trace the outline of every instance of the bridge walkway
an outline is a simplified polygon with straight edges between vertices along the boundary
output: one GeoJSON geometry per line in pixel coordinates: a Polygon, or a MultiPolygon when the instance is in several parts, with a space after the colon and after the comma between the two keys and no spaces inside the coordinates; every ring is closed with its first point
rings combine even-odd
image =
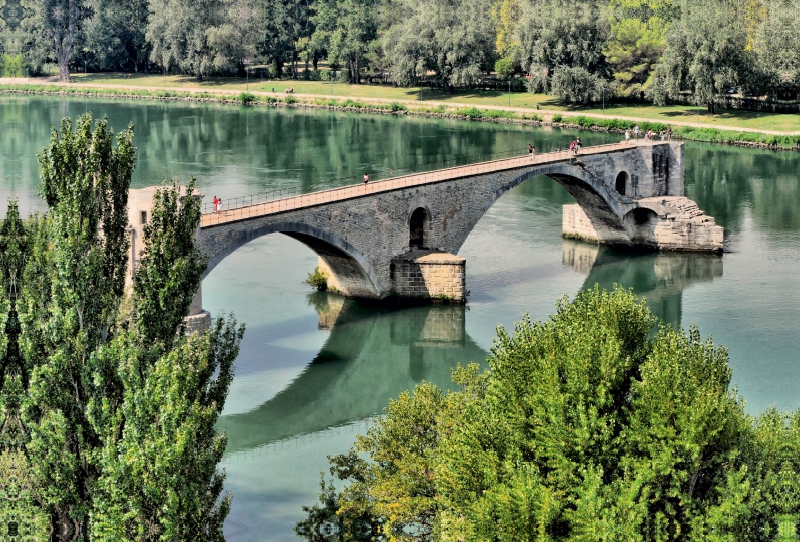
{"type": "MultiPolygon", "coordinates": [[[[555,163],[576,157],[571,151],[565,150],[539,154],[521,156],[441,169],[427,172],[403,175],[386,179],[356,184],[297,195],[230,209],[225,209],[219,213],[204,213],[201,217],[201,228],[207,228],[248,219],[370,195],[482,174],[496,172],[528,166],[555,163]]],[[[631,148],[635,146],[667,144],[667,142],[656,142],[632,141],[618,143],[584,147],[577,156],[600,154],[631,148]]]]}

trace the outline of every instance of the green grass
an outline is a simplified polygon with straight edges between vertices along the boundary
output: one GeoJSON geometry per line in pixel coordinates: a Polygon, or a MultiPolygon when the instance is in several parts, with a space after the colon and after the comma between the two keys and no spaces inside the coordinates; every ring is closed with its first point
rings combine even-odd
{"type": "Polygon", "coordinates": [[[527,93],[510,93],[499,91],[460,90],[451,95],[439,90],[420,87],[396,88],[389,85],[355,85],[315,81],[263,80],[251,78],[248,86],[246,79],[236,78],[206,77],[200,84],[193,77],[181,76],[161,76],[153,74],[133,74],[128,77],[118,74],[77,74],[72,77],[78,86],[86,83],[122,86],[160,88],[164,91],[177,93],[190,90],[203,90],[209,92],[229,92],[237,94],[243,91],[255,93],[268,92],[284,93],[287,88],[293,88],[296,94],[312,94],[329,99],[344,100],[350,99],[356,104],[365,99],[378,99],[390,101],[412,100],[422,102],[438,102],[460,104],[471,106],[500,106],[533,110],[542,116],[561,111],[576,111],[588,116],[605,115],[620,117],[632,117],[667,124],[681,122],[759,130],[789,132],[800,131],[800,114],[776,114],[731,110],[721,110],[710,116],[704,109],[693,106],[657,106],[650,104],[606,104],[605,110],[598,104],[585,107],[569,107],[546,95],[534,95],[527,93]]]}
{"type": "MultiPolygon", "coordinates": [[[[180,86],[123,88],[115,87],[92,87],[82,84],[59,86],[47,83],[2,85],[0,80],[0,90],[97,96],[128,96],[179,99],[189,98],[250,104],[282,102],[287,105],[304,105],[390,112],[407,112],[413,114],[453,114],[472,120],[514,120],[563,122],[589,129],[596,128],[621,132],[638,124],[641,129],[659,131],[671,124],[676,139],[726,143],[750,143],[778,148],[795,149],[800,148],[800,135],[779,135],[695,126],[680,126],[668,119],[662,119],[656,115],[652,120],[627,120],[615,118],[599,118],[588,115],[571,116],[555,111],[532,111],[528,109],[486,109],[473,105],[465,107],[456,102],[449,106],[445,103],[433,104],[425,102],[373,101],[369,96],[358,99],[351,97],[301,97],[290,94],[280,97],[235,90],[234,79],[216,83],[211,79],[198,88],[192,79],[173,77],[173,81],[180,86]]],[[[343,85],[337,88],[355,89],[374,94],[382,92],[407,92],[408,89],[362,85],[343,85]]],[[[164,79],[152,76],[136,76],[129,78],[116,77],[116,85],[138,81],[148,83],[164,79]]],[[[323,84],[298,81],[292,83],[299,94],[312,94],[313,86],[323,84]],[[309,88],[300,88],[307,83],[309,88]]],[[[762,124],[773,118],[776,124],[784,118],[800,118],[797,115],[759,114],[762,124]]],[[[77,80],[90,81],[97,85],[115,79],[89,76],[77,80]]],[[[653,105],[625,110],[633,113],[653,111],[653,105]]],[[[276,93],[280,88],[275,82],[276,93]]],[[[737,112],[742,116],[749,113],[737,112]]]]}

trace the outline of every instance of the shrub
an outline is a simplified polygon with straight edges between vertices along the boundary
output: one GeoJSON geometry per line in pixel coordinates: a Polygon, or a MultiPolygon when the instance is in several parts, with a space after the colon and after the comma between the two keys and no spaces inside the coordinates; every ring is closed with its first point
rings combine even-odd
{"type": "Polygon", "coordinates": [[[247,105],[256,102],[256,96],[250,93],[245,92],[241,92],[237,98],[243,105],[247,105]]]}
{"type": "Polygon", "coordinates": [[[391,111],[395,112],[402,111],[406,111],[407,107],[404,105],[397,102],[392,102],[390,105],[391,111]]]}
{"type": "Polygon", "coordinates": [[[603,84],[600,78],[596,75],[581,67],[570,67],[560,66],[555,69],[551,81],[551,92],[559,99],[569,103],[587,103],[600,99],[603,84]]]}
{"type": "Polygon", "coordinates": [[[495,62],[494,69],[498,76],[502,78],[508,78],[512,76],[514,72],[514,65],[512,61],[505,58],[501,58],[495,62]]]}
{"type": "Polygon", "coordinates": [[[305,281],[308,284],[319,291],[323,291],[327,290],[327,282],[328,276],[317,266],[312,273],[308,273],[307,277],[305,281]]]}
{"type": "Polygon", "coordinates": [[[21,53],[16,55],[3,54],[0,60],[0,76],[5,77],[24,77],[24,58],[21,53]]]}
{"type": "Polygon", "coordinates": [[[465,116],[470,119],[478,119],[483,117],[484,113],[479,109],[475,107],[470,107],[472,108],[458,110],[457,113],[459,115],[465,116]]]}
{"type": "Polygon", "coordinates": [[[284,100],[287,105],[291,105],[297,103],[298,99],[293,96],[289,95],[287,95],[284,100]]]}
{"type": "Polygon", "coordinates": [[[552,122],[558,123],[562,122],[563,118],[564,117],[560,114],[555,114],[552,118],[552,122]]]}

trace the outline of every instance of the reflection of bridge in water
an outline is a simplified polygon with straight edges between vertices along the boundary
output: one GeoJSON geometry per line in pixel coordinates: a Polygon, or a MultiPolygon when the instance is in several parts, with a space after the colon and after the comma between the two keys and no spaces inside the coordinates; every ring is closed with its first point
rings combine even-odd
{"type": "MultiPolygon", "coordinates": [[[[480,362],[484,364],[487,353],[471,339],[465,330],[466,307],[462,305],[429,305],[395,310],[365,305],[344,297],[316,292],[308,298],[318,311],[320,329],[330,329],[330,336],[310,365],[287,387],[257,408],[247,413],[223,416],[219,424],[228,434],[228,453],[240,452],[341,426],[382,412],[388,401],[425,380],[444,388],[451,388],[451,369],[459,363],[480,362]]],[[[640,255],[621,254],[604,247],[564,240],[562,262],[587,275],[584,289],[598,284],[607,289],[616,284],[633,289],[635,293],[644,297],[655,314],[675,327],[681,324],[682,291],[693,284],[711,280],[722,275],[722,260],[719,256],[691,253],[659,253],[640,255]]]]}
{"type": "Polygon", "coordinates": [[[677,329],[681,326],[682,312],[682,296],[685,289],[694,284],[712,280],[723,275],[723,259],[717,255],[697,253],[658,253],[638,254],[620,253],[606,247],[565,240],[562,251],[562,263],[588,275],[583,288],[588,289],[598,285],[602,288],[609,289],[615,284],[632,289],[636,294],[645,298],[648,305],[654,314],[677,329]]]}
{"type": "Polygon", "coordinates": [[[319,328],[330,329],[330,336],[312,362],[289,386],[251,412],[221,417],[219,425],[228,435],[227,453],[243,451],[291,437],[312,433],[366,418],[381,412],[390,400],[424,380],[445,388],[451,387],[451,371],[459,362],[463,364],[473,361],[485,364],[487,354],[465,333],[465,305],[431,305],[392,310],[364,305],[344,297],[323,293],[316,293],[309,296],[319,315],[319,328]]]}

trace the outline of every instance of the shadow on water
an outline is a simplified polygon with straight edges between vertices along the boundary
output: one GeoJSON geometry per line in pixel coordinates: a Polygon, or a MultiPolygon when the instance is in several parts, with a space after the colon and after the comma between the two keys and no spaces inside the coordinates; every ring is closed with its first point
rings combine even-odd
{"type": "Polygon", "coordinates": [[[615,284],[632,289],[634,293],[645,298],[648,306],[657,317],[677,329],[682,324],[682,292],[693,284],[710,281],[723,275],[723,257],[717,255],[698,253],[677,253],[657,252],[641,254],[620,253],[609,248],[565,239],[562,248],[562,263],[588,275],[583,286],[584,291],[598,285],[603,289],[611,289],[615,284]]]}
{"type": "Polygon", "coordinates": [[[335,295],[321,292],[309,295],[309,301],[317,310],[320,329],[330,330],[330,334],[323,347],[304,371],[289,386],[251,412],[220,417],[219,427],[228,433],[227,454],[255,448],[286,438],[319,431],[380,413],[390,400],[424,380],[445,388],[452,388],[451,371],[460,363],[477,362],[485,366],[487,354],[465,332],[466,307],[462,305],[431,305],[393,309],[377,308],[335,295]]]}

